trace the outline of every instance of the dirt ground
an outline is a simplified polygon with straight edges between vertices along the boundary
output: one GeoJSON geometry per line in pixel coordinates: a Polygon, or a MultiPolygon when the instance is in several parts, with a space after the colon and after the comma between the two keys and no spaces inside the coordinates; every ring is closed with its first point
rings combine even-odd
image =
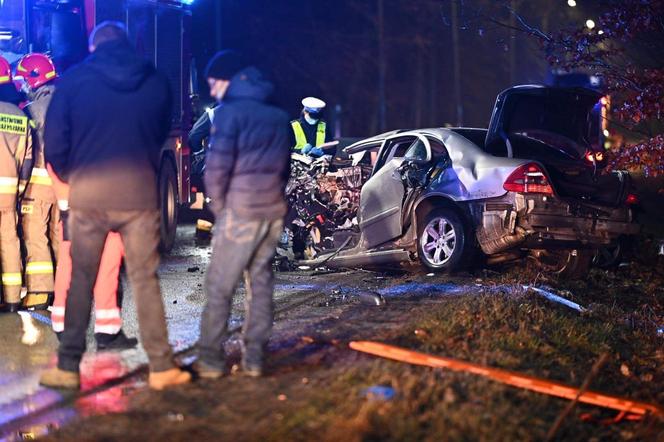
{"type": "MultiPolygon", "coordinates": [[[[327,274],[298,273],[280,274],[281,282],[325,284],[325,288],[299,292],[286,302],[278,306],[274,334],[269,346],[268,375],[259,379],[246,378],[237,373],[216,381],[202,381],[160,393],[143,388],[129,388],[127,411],[81,418],[52,434],[46,440],[139,440],[143,441],[242,440],[543,440],[569,401],[499,384],[470,374],[409,365],[360,354],[347,347],[350,340],[375,340],[433,354],[521,372],[580,387],[595,362],[605,353],[608,360],[591,380],[589,389],[664,405],[664,275],[662,258],[654,255],[610,271],[594,270],[582,281],[549,280],[525,264],[453,276],[398,271],[388,272],[353,271],[327,274]],[[582,314],[523,289],[524,284],[546,285],[559,294],[588,308],[582,314]],[[373,298],[362,291],[380,292],[385,305],[372,305],[373,298]]],[[[563,421],[553,438],[559,440],[664,440],[664,419],[650,416],[638,421],[611,422],[617,412],[579,403],[563,421]]],[[[230,365],[238,361],[238,339],[229,343],[230,365]]]]}

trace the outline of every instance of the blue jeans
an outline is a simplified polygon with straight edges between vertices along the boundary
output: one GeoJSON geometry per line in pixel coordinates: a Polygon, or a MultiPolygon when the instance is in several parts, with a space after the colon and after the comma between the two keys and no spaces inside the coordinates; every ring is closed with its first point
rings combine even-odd
{"type": "Polygon", "coordinates": [[[225,361],[224,342],[228,336],[228,323],[233,297],[240,278],[244,275],[246,291],[243,336],[244,351],[260,355],[269,338],[273,320],[273,293],[274,279],[272,263],[278,241],[281,235],[283,227],[283,220],[257,220],[243,219],[230,209],[224,209],[217,216],[214,230],[212,258],[207,273],[205,287],[207,302],[202,315],[199,348],[200,359],[207,364],[223,370],[225,361]]]}

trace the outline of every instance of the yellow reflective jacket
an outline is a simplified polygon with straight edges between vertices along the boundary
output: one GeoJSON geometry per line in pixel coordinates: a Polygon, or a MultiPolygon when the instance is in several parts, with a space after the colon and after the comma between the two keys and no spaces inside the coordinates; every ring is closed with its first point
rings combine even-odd
{"type": "Polygon", "coordinates": [[[21,193],[30,175],[32,160],[32,137],[28,118],[23,111],[13,104],[5,102],[0,102],[0,210],[16,209],[17,197],[19,193],[19,185],[21,185],[21,193]]]}
{"type": "Polygon", "coordinates": [[[316,147],[320,146],[325,143],[326,131],[326,125],[325,121],[321,120],[317,123],[316,132],[316,138],[315,143],[310,143],[307,139],[304,130],[300,121],[298,120],[292,120],[291,124],[295,138],[295,144],[294,149],[299,150],[303,148],[306,144],[312,144],[312,146],[316,147]]]}

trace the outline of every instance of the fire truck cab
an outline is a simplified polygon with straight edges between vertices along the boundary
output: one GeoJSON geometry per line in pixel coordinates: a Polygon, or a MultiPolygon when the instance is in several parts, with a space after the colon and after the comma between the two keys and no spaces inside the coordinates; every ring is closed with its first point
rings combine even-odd
{"type": "Polygon", "coordinates": [[[190,162],[190,152],[186,144],[186,136],[192,124],[192,100],[196,72],[192,69],[189,37],[191,22],[190,0],[0,0],[0,54],[13,64],[23,55],[30,52],[47,53],[52,57],[60,73],[87,56],[87,36],[97,24],[107,20],[119,21],[125,24],[132,42],[141,55],[153,61],[157,68],[169,78],[174,96],[174,105],[172,117],[172,131],[161,152],[158,180],[161,214],[161,251],[169,251],[174,245],[179,207],[191,203],[190,162]]]}

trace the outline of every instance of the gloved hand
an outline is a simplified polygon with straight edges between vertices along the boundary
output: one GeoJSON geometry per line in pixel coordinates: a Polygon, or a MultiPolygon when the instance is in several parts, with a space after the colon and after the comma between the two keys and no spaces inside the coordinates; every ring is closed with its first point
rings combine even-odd
{"type": "Polygon", "coordinates": [[[323,155],[324,155],[324,150],[319,147],[314,147],[309,151],[309,155],[315,157],[319,157],[323,155]]]}
{"type": "Polygon", "coordinates": [[[63,241],[70,241],[69,216],[69,210],[61,210],[60,213],[60,219],[62,224],[63,234],[63,241]]]}
{"type": "Polygon", "coordinates": [[[313,147],[311,144],[307,143],[301,149],[301,153],[306,155],[307,154],[311,151],[313,147]]]}

